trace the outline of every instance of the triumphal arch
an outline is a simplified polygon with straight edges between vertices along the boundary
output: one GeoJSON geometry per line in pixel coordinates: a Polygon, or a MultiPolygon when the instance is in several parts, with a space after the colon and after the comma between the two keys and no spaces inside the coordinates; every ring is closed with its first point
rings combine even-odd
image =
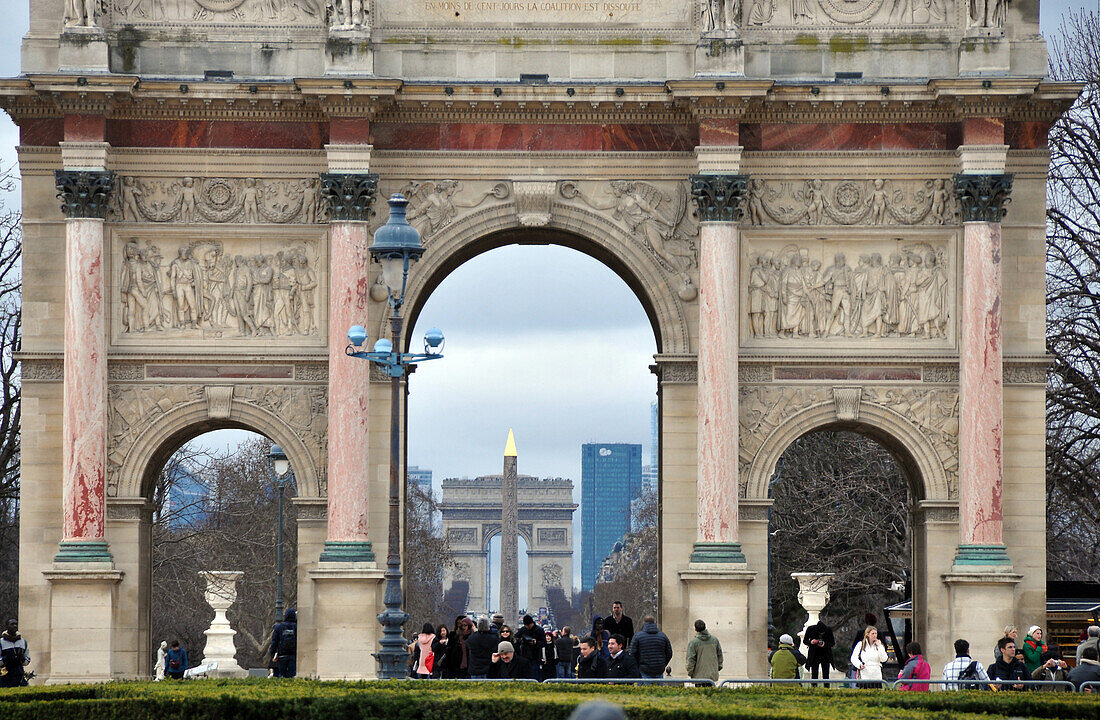
{"type": "Polygon", "coordinates": [[[1073,100],[1077,87],[1048,82],[1036,0],[212,0],[33,0],[19,77],[0,82],[0,104],[19,125],[25,241],[20,622],[35,646],[38,674],[51,682],[148,676],[156,638],[150,638],[150,479],[179,444],[214,427],[245,427],[264,433],[287,451],[298,476],[300,671],[320,677],[374,676],[386,527],[388,382],[344,355],[346,329],[357,322],[384,336],[385,293],[364,249],[387,215],[383,198],[402,191],[428,250],[409,278],[409,321],[448,272],[479,253],[510,243],[557,243],[585,252],[614,269],[637,294],[653,324],[660,421],[660,619],[682,662],[692,619],[704,617],[726,647],[728,676],[761,676],[766,658],[768,480],[782,451],[801,434],[820,428],[849,428],[879,439],[898,457],[911,483],[915,634],[938,665],[958,636],[988,648],[1003,625],[1043,618],[1045,596],[1044,489],[1044,222],[1048,127],[1073,100]]]}
{"type": "MultiPolygon", "coordinates": [[[[578,506],[573,501],[573,481],[563,478],[542,478],[526,475],[517,475],[517,499],[518,535],[524,539],[528,563],[527,584],[527,610],[534,615],[540,607],[548,607],[548,590],[559,588],[566,598],[572,599],[573,583],[573,515],[578,506]]],[[[441,481],[442,496],[440,507],[443,531],[456,563],[444,570],[444,589],[452,588],[456,580],[468,582],[468,594],[465,607],[468,612],[483,614],[499,609],[489,600],[489,542],[502,533],[503,498],[502,475],[488,475],[475,478],[448,478],[441,481]]]]}

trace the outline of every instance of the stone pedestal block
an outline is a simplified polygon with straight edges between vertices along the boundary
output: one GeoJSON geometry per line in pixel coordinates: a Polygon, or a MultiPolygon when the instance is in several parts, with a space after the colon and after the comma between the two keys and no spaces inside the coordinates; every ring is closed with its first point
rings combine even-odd
{"type": "Polygon", "coordinates": [[[697,45],[695,55],[696,76],[744,76],[744,52],[743,41],[739,38],[713,37],[703,37],[697,45]]]}
{"type": "Polygon", "coordinates": [[[375,614],[382,608],[382,585],[385,572],[373,562],[326,562],[308,573],[314,585],[315,624],[317,641],[316,676],[323,680],[352,679],[377,679],[378,664],[373,655],[377,650],[382,629],[375,614]]]}
{"type": "MultiPolygon", "coordinates": [[[[722,644],[725,663],[721,673],[722,678],[749,677],[749,654],[758,649],[748,647],[746,641],[749,636],[749,587],[757,575],[744,565],[720,563],[693,563],[678,573],[683,584],[689,624],[698,619],[704,620],[710,633],[716,636],[722,644]]],[[[682,659],[682,653],[677,653],[677,659],[682,659]]]]}
{"type": "Polygon", "coordinates": [[[374,70],[374,55],[368,31],[352,30],[332,30],[326,45],[326,74],[373,76],[374,70]]]}
{"type": "Polygon", "coordinates": [[[236,650],[234,639],[236,632],[231,627],[226,615],[227,611],[237,599],[236,584],[243,575],[242,571],[204,571],[199,574],[207,583],[205,598],[207,603],[215,610],[215,617],[210,626],[204,633],[207,638],[203,660],[204,664],[216,663],[218,668],[207,673],[211,677],[247,677],[247,671],[240,667],[235,658],[236,650]]]}
{"type": "Polygon", "coordinates": [[[108,60],[109,54],[105,31],[97,27],[68,27],[60,36],[58,57],[59,71],[76,71],[109,72],[108,60]]]}
{"type": "Polygon", "coordinates": [[[996,37],[979,36],[964,39],[960,45],[959,56],[959,72],[960,76],[973,75],[992,75],[1005,74],[1009,71],[1011,64],[1011,49],[1009,41],[1003,37],[996,37]]]}
{"type": "Polygon", "coordinates": [[[970,643],[972,656],[985,658],[1003,635],[1004,627],[1016,623],[1015,610],[1016,606],[1015,587],[1024,576],[1012,572],[1010,568],[1003,570],[971,570],[965,566],[955,565],[950,572],[943,575],[943,579],[948,588],[950,642],[962,638],[970,643]]]}
{"type": "Polygon", "coordinates": [[[114,680],[112,654],[117,587],[124,574],[107,562],[64,562],[43,573],[50,586],[50,620],[49,647],[51,651],[50,671],[47,684],[102,682],[114,680]]]}

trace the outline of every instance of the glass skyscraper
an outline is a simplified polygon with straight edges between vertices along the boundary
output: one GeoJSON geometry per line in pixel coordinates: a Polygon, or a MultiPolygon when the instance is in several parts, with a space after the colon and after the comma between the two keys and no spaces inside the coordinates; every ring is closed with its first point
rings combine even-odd
{"type": "Polygon", "coordinates": [[[630,530],[631,502],[641,495],[642,487],[642,445],[623,443],[587,443],[582,445],[581,560],[582,589],[593,589],[602,562],[630,530]]]}

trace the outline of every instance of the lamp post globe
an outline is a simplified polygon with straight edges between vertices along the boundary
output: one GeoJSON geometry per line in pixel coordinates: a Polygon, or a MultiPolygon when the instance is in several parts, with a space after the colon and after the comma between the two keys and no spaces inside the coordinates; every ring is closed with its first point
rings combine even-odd
{"type": "Polygon", "coordinates": [[[273,479],[278,491],[277,516],[276,561],[276,576],[277,582],[275,606],[276,621],[281,621],[283,616],[283,563],[282,559],[283,541],[283,504],[286,484],[290,467],[288,458],[283,450],[276,444],[271,445],[268,455],[271,464],[273,479]]]}
{"type": "Polygon", "coordinates": [[[409,267],[419,259],[425,252],[419,232],[408,223],[406,216],[408,200],[398,192],[388,200],[389,209],[389,217],[386,223],[375,232],[374,243],[368,248],[371,255],[381,266],[383,280],[389,291],[390,304],[396,311],[403,303],[409,267]]]}

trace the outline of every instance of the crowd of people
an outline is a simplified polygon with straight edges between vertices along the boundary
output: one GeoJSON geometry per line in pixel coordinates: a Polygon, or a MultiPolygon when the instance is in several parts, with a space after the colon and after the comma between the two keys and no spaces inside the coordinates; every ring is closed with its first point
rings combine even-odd
{"type": "MultiPolygon", "coordinates": [[[[1069,682],[1078,690],[1087,682],[1100,682],[1100,626],[1089,626],[1077,648],[1074,668],[1064,660],[1057,645],[1049,645],[1044,641],[1042,628],[1032,625],[1021,642],[1018,638],[1019,630],[1014,626],[1007,626],[993,653],[992,661],[988,666],[971,657],[969,641],[961,638],[954,642],[954,658],[941,670],[944,689],[1002,689],[1021,690],[1038,687],[1057,688],[1069,690],[1068,686],[1039,685],[1035,682],[1069,682]]],[[[773,679],[799,679],[803,667],[815,678],[828,679],[834,653],[835,639],[831,628],[820,621],[807,629],[803,641],[808,651],[803,655],[796,640],[789,634],[780,635],[778,645],[768,656],[773,679]]],[[[878,633],[873,615],[867,615],[866,626],[854,640],[848,660],[850,668],[846,676],[861,687],[882,687],[883,666],[888,660],[888,652],[878,633]]],[[[932,672],[918,641],[906,644],[904,663],[898,676],[901,690],[928,690],[932,672]]]]}
{"type": "MultiPolygon", "coordinates": [[[[578,636],[569,625],[553,632],[540,627],[530,615],[525,615],[519,628],[511,628],[500,614],[479,620],[476,629],[472,620],[464,615],[455,618],[453,629],[444,624],[436,627],[426,622],[417,637],[409,643],[409,676],[418,678],[465,679],[517,679],[544,680],[552,678],[607,679],[654,679],[666,676],[673,657],[672,644],[651,615],[644,616],[640,629],[636,631],[633,619],[624,613],[622,603],[616,601],[609,616],[595,616],[587,633],[578,636]]],[[[692,677],[717,680],[723,661],[721,645],[707,630],[702,619],[695,622],[696,634],[687,647],[688,671],[692,677]]]]}

